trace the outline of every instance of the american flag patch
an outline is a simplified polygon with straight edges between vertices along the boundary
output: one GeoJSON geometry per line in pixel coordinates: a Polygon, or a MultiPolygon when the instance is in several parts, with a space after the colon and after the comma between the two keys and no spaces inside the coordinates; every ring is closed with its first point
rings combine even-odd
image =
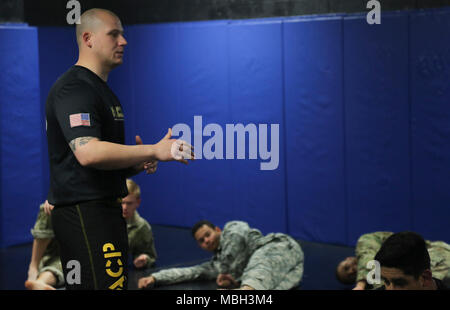
{"type": "Polygon", "coordinates": [[[71,114],[70,117],[70,126],[71,128],[79,126],[91,126],[90,119],[90,114],[88,113],[80,113],[76,114],[71,114]]]}

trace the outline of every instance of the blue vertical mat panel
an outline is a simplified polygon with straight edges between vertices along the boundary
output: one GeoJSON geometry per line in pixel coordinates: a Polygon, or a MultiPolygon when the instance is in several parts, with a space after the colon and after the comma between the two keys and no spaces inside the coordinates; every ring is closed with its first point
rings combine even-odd
{"type": "Polygon", "coordinates": [[[42,164],[42,195],[39,201],[36,202],[36,215],[40,202],[44,201],[47,197],[49,186],[49,169],[48,150],[46,133],[45,112],[46,101],[51,87],[62,74],[75,64],[78,58],[78,49],[76,39],[75,31],[74,27],[38,27],[38,33],[39,55],[39,64],[40,70],[39,74],[40,82],[40,92],[41,122],[42,126],[41,130],[42,140],[42,155],[43,159],[42,164]]]}
{"type": "Polygon", "coordinates": [[[380,25],[367,25],[366,16],[344,18],[344,83],[346,143],[346,161],[348,192],[348,208],[349,244],[355,244],[357,239],[361,234],[378,230],[400,231],[411,228],[409,116],[408,91],[408,16],[404,14],[384,13],[380,25]]]}
{"type": "Polygon", "coordinates": [[[180,121],[190,127],[191,133],[190,138],[195,150],[197,160],[190,163],[188,167],[182,167],[182,198],[186,201],[185,226],[189,227],[201,219],[207,219],[222,228],[225,222],[235,219],[231,207],[233,202],[230,193],[232,191],[231,162],[225,159],[225,148],[220,152],[220,147],[216,144],[217,157],[209,158],[208,151],[205,155],[204,150],[210,149],[208,142],[212,139],[218,139],[217,144],[225,146],[225,125],[231,121],[228,97],[228,87],[227,20],[217,22],[206,22],[182,23],[178,25],[178,55],[180,93],[180,121]],[[222,137],[220,141],[220,132],[213,132],[210,137],[202,131],[211,127],[217,124],[222,131],[222,137]]]}
{"type": "Polygon", "coordinates": [[[412,13],[410,19],[411,34],[410,32],[411,58],[410,64],[411,80],[410,92],[411,96],[412,152],[413,224],[413,229],[429,240],[443,240],[450,243],[450,228],[449,224],[450,212],[450,94],[450,43],[448,39],[450,35],[450,11],[438,12],[412,13]]]}
{"type": "MultiPolygon", "coordinates": [[[[231,170],[233,187],[231,194],[233,198],[233,213],[236,219],[247,221],[250,225],[258,228],[264,233],[276,231],[281,232],[286,232],[286,204],[284,166],[283,96],[282,45],[282,21],[242,21],[232,22],[229,27],[229,95],[232,124],[255,125],[258,133],[258,139],[261,132],[259,128],[259,124],[267,124],[268,128],[272,128],[272,124],[279,125],[279,135],[275,138],[279,143],[279,148],[268,142],[269,147],[272,151],[271,161],[279,165],[274,165],[273,170],[261,170],[261,164],[270,160],[261,160],[260,145],[258,140],[258,153],[255,159],[250,159],[249,148],[250,144],[248,134],[245,143],[246,150],[245,159],[237,159],[238,153],[237,137],[235,137],[234,159],[230,160],[232,166],[231,170]]],[[[268,130],[268,141],[273,132],[268,130]]]]}
{"type": "Polygon", "coordinates": [[[289,232],[294,236],[303,240],[342,244],[346,244],[346,223],[344,160],[344,130],[342,90],[343,71],[342,64],[342,17],[337,17],[293,20],[284,22],[284,49],[286,136],[286,162],[289,232]]]}
{"type": "MultiPolygon", "coordinates": [[[[132,65],[131,77],[134,85],[133,102],[135,109],[136,134],[141,136],[144,143],[153,144],[161,140],[166,134],[169,128],[180,122],[178,70],[177,62],[178,56],[177,28],[175,24],[161,24],[156,25],[144,25],[134,26],[131,31],[132,42],[136,42],[136,47],[130,48],[132,65]]],[[[183,226],[187,203],[182,197],[181,187],[183,183],[181,171],[182,164],[172,162],[168,163],[160,162],[156,173],[152,175],[141,174],[135,178],[142,191],[142,207],[139,211],[152,223],[179,226],[183,226]]]]}
{"type": "Polygon", "coordinates": [[[2,68],[0,76],[0,100],[1,112],[0,117],[1,135],[1,167],[2,175],[0,204],[1,208],[2,246],[6,246],[32,241],[30,229],[34,223],[36,216],[37,205],[41,196],[41,187],[42,175],[41,136],[39,80],[38,43],[37,28],[24,26],[22,27],[0,27],[0,67],[2,68]]]}

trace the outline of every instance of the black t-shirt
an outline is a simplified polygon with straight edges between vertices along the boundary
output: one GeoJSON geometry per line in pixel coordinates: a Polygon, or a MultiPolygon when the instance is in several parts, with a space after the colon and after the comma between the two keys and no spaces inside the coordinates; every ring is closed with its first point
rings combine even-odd
{"type": "Polygon", "coordinates": [[[124,144],[124,117],[120,103],[118,99],[103,80],[90,70],[80,66],[73,66],[59,78],[51,88],[46,104],[47,137],[50,168],[50,188],[48,198],[49,203],[56,205],[68,205],[91,200],[124,197],[128,194],[126,185],[125,170],[101,170],[81,166],[69,146],[69,142],[76,138],[90,136],[101,140],[120,144],[124,144]]]}

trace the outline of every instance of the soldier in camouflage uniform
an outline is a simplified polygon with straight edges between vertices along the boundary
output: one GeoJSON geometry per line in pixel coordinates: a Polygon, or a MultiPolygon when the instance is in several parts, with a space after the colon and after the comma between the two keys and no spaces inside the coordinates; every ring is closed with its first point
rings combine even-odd
{"type": "MultiPolygon", "coordinates": [[[[373,287],[367,284],[366,278],[371,269],[367,267],[367,263],[373,259],[385,240],[391,236],[394,232],[385,232],[381,231],[362,235],[358,240],[355,251],[356,257],[348,257],[338,264],[336,273],[339,280],[345,284],[352,284],[356,283],[355,289],[360,289],[377,288],[382,285],[374,285],[373,287]]],[[[450,279],[450,245],[440,241],[426,241],[426,245],[431,259],[430,265],[433,277],[448,283],[450,279]]]]}
{"type": "Polygon", "coordinates": [[[218,227],[207,221],[201,221],[192,228],[192,234],[201,248],[215,254],[210,261],[196,266],[162,270],[139,280],[138,288],[150,287],[155,284],[171,284],[200,279],[215,280],[220,287],[233,288],[267,290],[275,289],[284,290],[290,289],[298,285],[303,275],[303,253],[299,244],[289,236],[281,233],[273,233],[263,236],[259,230],[250,227],[247,223],[239,221],[228,222],[222,231],[218,227]]]}
{"type": "Polygon", "coordinates": [[[146,268],[151,266],[154,264],[157,257],[152,230],[148,222],[140,216],[136,210],[141,205],[141,195],[140,188],[132,179],[126,179],[129,195],[122,199],[122,204],[123,216],[126,220],[127,224],[129,247],[129,251],[133,258],[133,263],[136,268],[146,268]]]}
{"type": "Polygon", "coordinates": [[[29,268],[27,281],[25,283],[25,287],[28,289],[44,289],[51,290],[55,287],[64,286],[64,278],[59,253],[59,248],[55,238],[51,222],[51,216],[45,212],[45,206],[49,206],[47,201],[40,205],[39,211],[36,223],[31,231],[34,239],[32,257],[29,268]]]}
{"type": "MultiPolygon", "coordinates": [[[[28,273],[28,278],[25,284],[25,288],[33,290],[50,290],[64,285],[64,277],[61,264],[58,245],[54,236],[51,220],[50,212],[53,207],[46,201],[40,208],[37,220],[34,227],[31,231],[34,238],[32,257],[28,273]],[[45,211],[46,206],[48,211],[45,211]]],[[[151,227],[146,220],[139,216],[136,210],[141,203],[139,186],[133,181],[129,179],[127,184],[129,195],[122,199],[122,203],[123,217],[127,220],[127,225],[129,248],[129,253],[131,253],[136,268],[144,268],[153,265],[157,257],[151,227]]]]}

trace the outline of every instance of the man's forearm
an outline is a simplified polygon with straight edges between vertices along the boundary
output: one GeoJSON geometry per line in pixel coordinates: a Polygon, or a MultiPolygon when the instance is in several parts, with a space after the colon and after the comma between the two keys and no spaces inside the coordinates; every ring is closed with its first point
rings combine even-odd
{"type": "Polygon", "coordinates": [[[165,284],[172,284],[200,279],[200,278],[209,280],[217,278],[218,272],[214,268],[211,262],[207,262],[200,265],[189,267],[173,268],[169,269],[161,270],[151,275],[155,278],[156,283],[164,285],[165,284]]]}
{"type": "Polygon", "coordinates": [[[102,170],[131,169],[127,172],[131,174],[136,174],[141,172],[134,168],[143,162],[155,159],[155,150],[154,145],[125,145],[102,141],[92,137],[83,137],[72,140],[70,144],[73,151],[77,159],[82,166],[90,167],[102,170]]]}

